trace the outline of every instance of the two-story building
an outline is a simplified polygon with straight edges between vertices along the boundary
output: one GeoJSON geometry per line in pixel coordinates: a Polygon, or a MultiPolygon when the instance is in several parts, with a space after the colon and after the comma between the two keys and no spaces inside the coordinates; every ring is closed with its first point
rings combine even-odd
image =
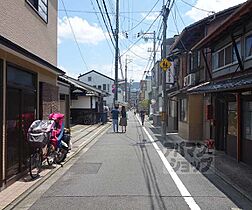
{"type": "MultiPolygon", "coordinates": [[[[111,108],[113,107],[114,99],[114,95],[113,91],[114,87],[114,79],[111,78],[101,73],[94,70],[92,70],[88,72],[80,75],[78,78],[81,81],[89,85],[94,86],[94,87],[107,92],[109,93],[109,96],[105,97],[104,98],[104,105],[109,106],[107,107],[111,108]]],[[[118,100],[119,102],[123,102],[123,93],[121,89],[119,87],[118,90],[118,100]]]]}
{"type": "Polygon", "coordinates": [[[187,90],[197,85],[201,84],[210,80],[211,76],[210,71],[207,65],[204,65],[204,60],[210,59],[202,54],[201,50],[192,50],[192,48],[208,34],[212,32],[217,27],[239,7],[235,6],[203,19],[185,28],[180,35],[176,38],[174,43],[169,50],[168,59],[173,61],[175,83],[170,88],[167,92],[168,98],[168,130],[175,130],[177,125],[178,134],[185,139],[191,141],[201,141],[204,139],[211,138],[211,134],[208,128],[212,124],[207,118],[203,104],[208,104],[210,99],[204,98],[203,94],[188,94],[187,90]]]}
{"type": "Polygon", "coordinates": [[[59,111],[59,98],[57,82],[57,76],[64,73],[57,66],[57,11],[58,5],[57,1],[49,0],[48,1],[42,0],[9,0],[0,2],[0,98],[0,188],[4,188],[9,183],[20,176],[27,168],[27,160],[29,156],[29,149],[26,139],[27,130],[34,119],[47,119],[50,112],[59,111]]]}
{"type": "Polygon", "coordinates": [[[205,54],[205,58],[208,54],[210,59],[205,59],[205,66],[208,66],[211,78],[208,82],[205,82],[188,90],[192,94],[204,94],[204,104],[208,119],[212,122],[212,126],[208,127],[211,136],[215,141],[216,149],[224,151],[228,155],[246,163],[252,166],[252,157],[251,153],[252,147],[252,12],[252,1],[250,0],[240,6],[220,25],[192,48],[193,51],[201,50],[205,54]]]}

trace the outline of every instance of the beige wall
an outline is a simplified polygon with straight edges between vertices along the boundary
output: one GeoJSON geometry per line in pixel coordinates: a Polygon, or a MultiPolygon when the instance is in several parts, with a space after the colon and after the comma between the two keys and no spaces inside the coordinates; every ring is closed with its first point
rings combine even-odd
{"type": "Polygon", "coordinates": [[[188,106],[189,112],[189,139],[192,140],[202,140],[203,130],[203,95],[189,95],[189,108],[188,106]]]}
{"type": "Polygon", "coordinates": [[[26,60],[14,55],[7,52],[6,52],[0,48],[0,57],[8,63],[8,62],[19,66],[20,67],[29,71],[32,71],[38,73],[38,80],[44,82],[48,83],[52,85],[57,85],[57,75],[54,73],[47,71],[46,69],[32,63],[26,60]]]}
{"type": "Polygon", "coordinates": [[[203,137],[203,111],[204,113],[203,106],[203,95],[188,95],[188,103],[187,122],[185,122],[179,121],[178,126],[178,131],[180,136],[186,140],[195,141],[201,141],[203,137]]]}
{"type": "Polygon", "coordinates": [[[56,66],[57,64],[57,14],[58,0],[48,0],[48,23],[45,23],[41,18],[30,6],[25,0],[0,0],[0,35],[8,39],[18,45],[26,49],[32,53],[37,55],[43,59],[56,66]]]}

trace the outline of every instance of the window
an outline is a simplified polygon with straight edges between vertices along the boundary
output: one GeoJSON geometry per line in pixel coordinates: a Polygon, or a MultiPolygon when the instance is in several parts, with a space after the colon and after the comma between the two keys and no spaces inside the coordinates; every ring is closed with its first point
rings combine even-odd
{"type": "Polygon", "coordinates": [[[107,84],[107,92],[111,91],[110,90],[110,84],[107,84]]]}
{"type": "Polygon", "coordinates": [[[243,117],[243,135],[246,140],[252,140],[252,101],[244,101],[243,104],[243,108],[244,112],[243,117]]]}
{"type": "Polygon", "coordinates": [[[103,90],[106,91],[106,84],[103,84],[103,90]]]}
{"type": "Polygon", "coordinates": [[[185,99],[180,99],[180,121],[182,121],[186,122],[187,120],[187,98],[183,98],[185,99]]]}
{"type": "Polygon", "coordinates": [[[223,66],[224,66],[224,49],[219,52],[218,53],[218,62],[219,60],[218,65],[219,68],[223,66]]]}
{"type": "Polygon", "coordinates": [[[27,0],[28,3],[29,1],[30,6],[31,4],[33,8],[45,22],[48,22],[48,0],[27,0]]]}
{"type": "Polygon", "coordinates": [[[218,52],[216,52],[212,54],[212,69],[214,70],[218,68],[218,52]]]}
{"type": "Polygon", "coordinates": [[[201,65],[201,52],[199,51],[197,51],[197,66],[200,67],[201,65]]]}
{"type": "Polygon", "coordinates": [[[252,35],[251,35],[245,38],[245,56],[248,57],[252,56],[252,35]]]}
{"type": "Polygon", "coordinates": [[[8,65],[7,80],[8,84],[12,84],[16,86],[25,87],[29,88],[36,89],[36,82],[34,78],[35,78],[34,74],[31,73],[26,71],[21,70],[18,68],[14,66],[10,65],[8,65]]]}
{"type": "MultiPolygon", "coordinates": [[[[235,52],[235,48],[236,47],[232,46],[232,61],[235,62],[238,60],[235,52]]],[[[237,49],[238,47],[239,54],[241,57],[241,43],[242,42],[238,41],[236,43],[237,49]]]]}
{"type": "Polygon", "coordinates": [[[229,46],[225,48],[225,65],[227,65],[231,63],[232,63],[232,45],[229,45],[229,46]]]}
{"type": "Polygon", "coordinates": [[[193,63],[194,61],[192,53],[190,56],[190,72],[189,73],[193,71],[194,67],[193,63]]]}
{"type": "Polygon", "coordinates": [[[101,85],[98,85],[98,89],[102,90],[101,89],[101,85]]]}
{"type": "Polygon", "coordinates": [[[94,88],[96,88],[96,85],[93,85],[94,88]]]}
{"type": "Polygon", "coordinates": [[[88,80],[89,82],[92,81],[92,77],[88,77],[88,80]]]}

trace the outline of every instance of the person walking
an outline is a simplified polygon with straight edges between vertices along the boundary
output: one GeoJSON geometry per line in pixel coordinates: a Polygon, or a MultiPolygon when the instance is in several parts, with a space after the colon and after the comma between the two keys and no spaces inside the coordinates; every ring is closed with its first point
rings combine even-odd
{"type": "Polygon", "coordinates": [[[122,133],[125,132],[126,132],[127,122],[127,113],[124,105],[123,107],[122,105],[121,116],[119,125],[122,127],[122,133]],[[126,129],[123,130],[124,127],[126,129]]]}
{"type": "Polygon", "coordinates": [[[113,110],[112,108],[111,115],[112,113],[112,118],[113,130],[114,132],[118,132],[118,124],[119,110],[118,111],[119,106],[117,105],[116,104],[113,110]]]}
{"type": "Polygon", "coordinates": [[[145,111],[146,110],[141,110],[140,112],[140,116],[142,124],[143,125],[144,125],[145,111]]]}

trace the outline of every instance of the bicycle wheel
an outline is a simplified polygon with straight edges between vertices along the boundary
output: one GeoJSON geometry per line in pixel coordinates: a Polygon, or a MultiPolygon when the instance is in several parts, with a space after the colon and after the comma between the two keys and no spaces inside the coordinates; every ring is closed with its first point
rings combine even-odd
{"type": "Polygon", "coordinates": [[[59,164],[64,161],[67,155],[67,151],[68,152],[66,149],[60,148],[58,152],[57,153],[56,158],[55,156],[55,161],[58,165],[59,164]]]}
{"type": "Polygon", "coordinates": [[[30,165],[29,169],[30,173],[30,176],[34,179],[38,177],[41,170],[42,163],[42,159],[41,150],[39,149],[35,149],[37,150],[33,152],[30,156],[30,165]]]}

